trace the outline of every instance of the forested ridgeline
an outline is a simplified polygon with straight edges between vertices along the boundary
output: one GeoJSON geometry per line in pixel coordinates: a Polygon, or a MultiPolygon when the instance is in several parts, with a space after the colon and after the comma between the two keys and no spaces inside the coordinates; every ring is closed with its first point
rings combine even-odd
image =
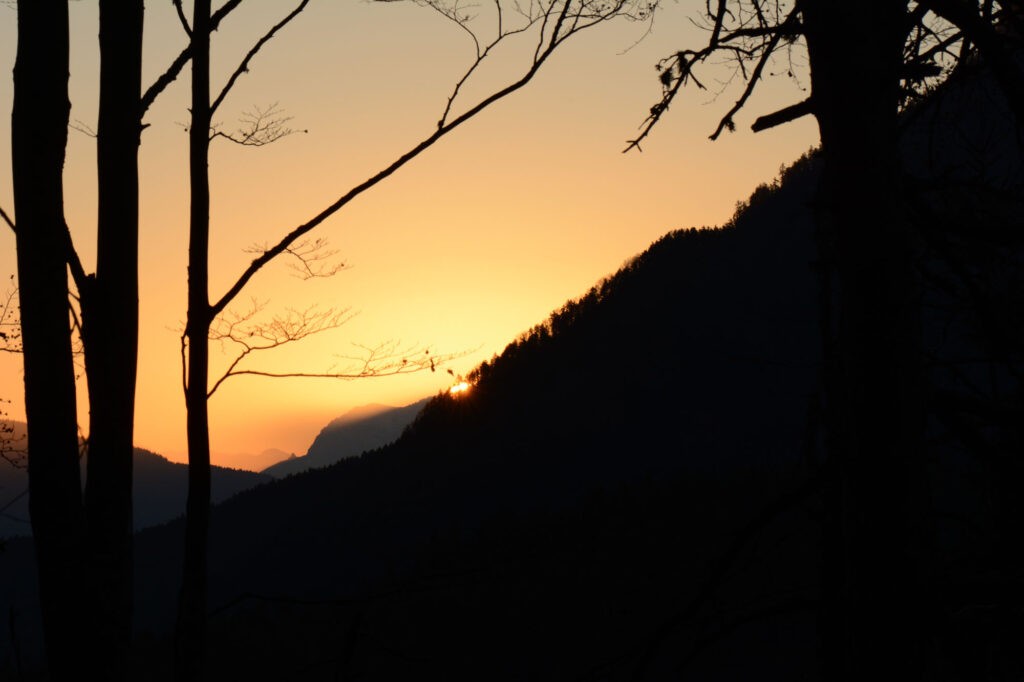
{"type": "MultiPolygon", "coordinates": [[[[832,438],[821,384],[836,297],[829,274],[830,252],[815,224],[818,163],[812,153],[753,194],[724,228],[671,232],[579,299],[566,305],[471,374],[469,392],[435,397],[394,445],[246,492],[215,508],[211,530],[211,679],[631,679],[772,680],[819,679],[828,624],[819,617],[832,594],[826,564],[835,522],[823,475],[832,438]]],[[[929,679],[1020,679],[1020,532],[1023,269],[1020,151],[1012,124],[983,76],[951,81],[926,105],[912,111],[905,133],[906,219],[914,221],[929,399],[926,486],[918,513],[925,542],[917,547],[928,647],[929,679]]],[[[181,523],[137,535],[138,678],[163,679],[178,576],[181,523]]],[[[0,564],[5,601],[25,615],[28,544],[10,542],[0,564]]],[[[0,642],[4,665],[13,666],[15,646],[30,647],[32,623],[24,618],[0,642]]]]}

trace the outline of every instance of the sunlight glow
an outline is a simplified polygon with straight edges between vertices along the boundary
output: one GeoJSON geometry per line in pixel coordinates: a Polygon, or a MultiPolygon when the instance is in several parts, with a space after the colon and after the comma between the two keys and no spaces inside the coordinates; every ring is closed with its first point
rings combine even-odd
{"type": "Polygon", "coordinates": [[[449,390],[450,395],[456,395],[467,392],[470,388],[470,384],[464,381],[451,386],[449,390]]]}

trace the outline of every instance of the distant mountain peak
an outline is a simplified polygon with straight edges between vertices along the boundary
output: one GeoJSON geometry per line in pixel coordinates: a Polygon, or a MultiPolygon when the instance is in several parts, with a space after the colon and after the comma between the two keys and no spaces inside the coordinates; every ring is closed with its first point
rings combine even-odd
{"type": "Polygon", "coordinates": [[[395,407],[379,404],[370,404],[354,408],[333,420],[322,429],[304,456],[290,456],[260,471],[278,478],[310,469],[324,467],[346,458],[358,456],[364,452],[388,445],[399,437],[404,429],[411,423],[427,401],[423,400],[401,407],[395,407]]]}

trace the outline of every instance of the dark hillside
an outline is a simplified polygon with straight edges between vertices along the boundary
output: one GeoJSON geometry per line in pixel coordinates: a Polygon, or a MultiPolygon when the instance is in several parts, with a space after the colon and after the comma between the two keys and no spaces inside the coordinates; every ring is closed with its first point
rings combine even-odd
{"type": "MultiPolygon", "coordinates": [[[[796,679],[817,677],[820,537],[825,506],[814,483],[824,446],[819,387],[822,299],[813,220],[815,161],[808,157],[786,171],[777,183],[759,188],[724,229],[672,232],[577,301],[569,303],[473,373],[469,393],[434,398],[395,445],[251,491],[217,508],[213,531],[212,584],[215,602],[227,605],[211,623],[221,674],[236,672],[242,660],[278,679],[406,679],[413,675],[453,679],[796,679]]],[[[1006,127],[973,123],[981,84],[949,87],[945,106],[921,110],[905,141],[911,159],[928,149],[928,163],[909,163],[907,214],[919,227],[925,339],[932,393],[929,546],[936,669],[959,671],[965,680],[987,659],[997,670],[1020,671],[1015,628],[1002,625],[1011,611],[1020,519],[1019,424],[1022,306],[1020,180],[1012,163],[978,165],[979,172],[963,176],[964,156],[993,148],[1012,161],[1007,144],[980,144],[1006,127]],[[996,603],[996,611],[979,613],[976,605],[996,603]]],[[[175,576],[157,568],[175,564],[176,530],[172,527],[140,536],[143,602],[157,629],[169,622],[175,576]]]]}
{"type": "MultiPolygon", "coordinates": [[[[252,489],[215,508],[211,538],[211,679],[345,680],[782,680],[819,679],[823,538],[833,537],[820,481],[826,444],[819,382],[831,297],[822,295],[829,255],[818,256],[813,218],[818,170],[813,155],[796,163],[775,183],[758,189],[723,229],[671,232],[577,301],[567,304],[473,373],[469,392],[433,398],[394,445],[252,489]]],[[[984,78],[950,84],[907,125],[907,218],[916,228],[929,394],[927,490],[918,560],[927,601],[928,680],[1019,680],[1024,669],[1021,619],[1022,447],[1024,355],[1024,216],[1020,149],[984,78]]],[[[137,535],[139,679],[162,679],[179,575],[182,524],[173,522],[137,535]]],[[[25,571],[26,545],[12,542],[0,563],[7,604],[25,571]]]]}
{"type": "MultiPolygon", "coordinates": [[[[806,160],[787,173],[786,190],[762,188],[733,224],[720,230],[672,232],[578,301],[569,304],[474,373],[469,393],[433,399],[395,446],[253,490],[217,508],[212,537],[212,584],[217,604],[246,594],[319,600],[387,591],[423,575],[440,576],[419,605],[431,611],[455,591],[469,589],[487,604],[494,597],[511,609],[583,606],[589,598],[569,588],[581,569],[589,573],[581,588],[591,592],[608,579],[618,584],[607,598],[635,615],[623,622],[651,622],[664,608],[665,581],[687,574],[695,579],[672,587],[673,595],[692,594],[706,569],[697,553],[721,549],[721,531],[739,526],[779,491],[796,485],[816,455],[814,438],[808,438],[807,414],[817,390],[818,347],[812,247],[806,209],[813,186],[813,164],[806,160]],[[538,578],[559,564],[550,585],[538,578]]],[[[169,618],[176,576],[158,568],[176,565],[177,529],[171,527],[139,536],[140,572],[145,609],[169,618]]],[[[536,617],[549,625],[513,617],[466,665],[480,665],[526,636],[534,644],[578,618],[572,611],[536,617]]],[[[247,600],[225,629],[232,630],[242,621],[283,620],[272,652],[300,627],[285,616],[306,619],[305,610],[279,612],[280,603],[247,600]]],[[[508,670],[534,670],[551,651],[530,648],[508,670]]],[[[581,630],[573,660],[576,667],[600,662],[581,630]]],[[[437,637],[477,637],[446,617],[437,637]]],[[[594,624],[617,632],[617,606],[594,624]]],[[[343,629],[350,614],[327,610],[327,618],[343,629]]],[[[484,615],[468,604],[462,615],[473,620],[484,615]]],[[[429,637],[407,646],[422,654],[429,637]]],[[[305,633],[304,641],[341,634],[305,633]]],[[[813,570],[791,574],[813,583],[813,570]]]]}
{"type": "MultiPolygon", "coordinates": [[[[135,529],[139,530],[169,521],[183,514],[187,492],[187,465],[170,461],[160,455],[141,448],[136,448],[133,469],[133,512],[135,529]]],[[[27,477],[26,463],[22,451],[16,451],[6,460],[0,460],[0,539],[31,535],[28,518],[27,477]]],[[[215,503],[223,501],[241,491],[270,480],[268,476],[251,472],[214,466],[212,473],[212,498],[215,503]]],[[[23,439],[19,443],[23,451],[23,439]]]]}

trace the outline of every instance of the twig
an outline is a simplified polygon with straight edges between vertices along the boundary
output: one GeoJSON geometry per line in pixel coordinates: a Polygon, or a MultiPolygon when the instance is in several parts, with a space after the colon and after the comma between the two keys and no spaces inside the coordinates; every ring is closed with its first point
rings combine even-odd
{"type": "MultiPolygon", "coordinates": [[[[625,0],[610,5],[607,11],[586,14],[586,21],[575,22],[570,30],[558,37],[572,3],[568,0],[564,5],[545,49],[538,51],[530,66],[519,79],[485,97],[460,115],[454,117],[377,173],[351,189],[308,221],[293,228],[276,243],[251,262],[221,297],[211,306],[210,311],[213,316],[221,314],[255,275],[269,262],[286,251],[289,247],[354,199],[389,177],[439,140],[496,102],[517,91],[529,83],[559,45],[571,36],[618,15],[626,4],[625,0]]],[[[584,16],[583,11],[589,5],[585,2],[580,5],[578,18],[584,16]]]]}
{"type": "MultiPolygon", "coordinates": [[[[178,76],[186,64],[191,60],[192,48],[190,43],[186,48],[183,49],[167,68],[145,92],[140,101],[140,109],[139,113],[140,119],[158,97],[178,76]]],[[[242,0],[229,0],[210,17],[210,31],[216,31],[222,20],[241,4],[242,0]]]]}
{"type": "Polygon", "coordinates": [[[210,106],[211,116],[218,108],[232,88],[239,77],[244,73],[248,72],[248,66],[253,57],[261,50],[264,45],[274,37],[275,33],[292,21],[308,4],[310,0],[303,0],[285,17],[275,25],[255,43],[232,74],[218,96],[214,100],[210,106]]]}
{"type": "Polygon", "coordinates": [[[15,235],[17,234],[16,224],[13,221],[2,207],[0,207],[0,216],[3,220],[8,226],[15,235]]]}

